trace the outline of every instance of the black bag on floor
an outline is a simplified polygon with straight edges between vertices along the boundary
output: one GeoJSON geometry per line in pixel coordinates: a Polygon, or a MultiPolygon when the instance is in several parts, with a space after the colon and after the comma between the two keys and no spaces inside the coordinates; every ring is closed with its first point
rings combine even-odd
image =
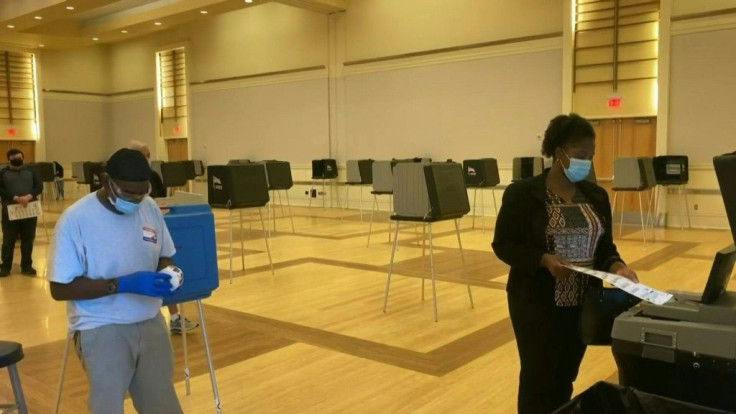
{"type": "Polygon", "coordinates": [[[639,391],[633,388],[621,386],[604,382],[598,382],[552,413],[555,414],[692,414],[723,414],[727,412],[639,391]]]}

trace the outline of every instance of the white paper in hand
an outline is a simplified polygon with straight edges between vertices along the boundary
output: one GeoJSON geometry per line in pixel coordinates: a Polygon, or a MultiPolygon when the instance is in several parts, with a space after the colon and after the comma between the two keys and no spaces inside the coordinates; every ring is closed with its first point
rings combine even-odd
{"type": "Polygon", "coordinates": [[[669,301],[674,295],[657,290],[640,283],[634,282],[622,276],[610,273],[581,267],[571,265],[567,265],[567,267],[578,272],[590,275],[607,282],[641,299],[654,304],[661,305],[669,301]]]}

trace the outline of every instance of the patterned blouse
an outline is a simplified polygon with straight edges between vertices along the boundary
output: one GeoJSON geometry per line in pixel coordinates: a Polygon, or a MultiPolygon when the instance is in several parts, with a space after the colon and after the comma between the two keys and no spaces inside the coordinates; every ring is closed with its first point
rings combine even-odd
{"type": "MultiPolygon", "coordinates": [[[[571,264],[583,267],[592,267],[595,259],[594,254],[598,243],[604,231],[601,221],[593,206],[581,191],[577,191],[572,202],[568,203],[547,188],[546,193],[546,204],[549,220],[546,231],[546,240],[548,253],[557,255],[571,264]]],[[[581,304],[584,292],[588,282],[588,276],[574,272],[571,276],[563,280],[555,278],[555,300],[556,306],[563,307],[577,306],[581,304]]]]}

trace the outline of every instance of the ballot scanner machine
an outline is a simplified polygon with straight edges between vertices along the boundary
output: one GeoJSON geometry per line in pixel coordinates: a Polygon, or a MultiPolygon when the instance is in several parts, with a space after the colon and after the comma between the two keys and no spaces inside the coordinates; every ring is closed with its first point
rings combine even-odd
{"type": "MultiPolygon", "coordinates": [[[[623,313],[615,320],[612,332],[612,350],[619,372],[619,383],[642,391],[732,412],[736,412],[736,292],[726,292],[726,287],[732,275],[736,258],[736,248],[732,244],[716,253],[705,288],[703,293],[673,292],[674,298],[663,305],[644,303],[623,313]]],[[[734,241],[736,244],[736,154],[714,157],[714,165],[734,241]]]]}

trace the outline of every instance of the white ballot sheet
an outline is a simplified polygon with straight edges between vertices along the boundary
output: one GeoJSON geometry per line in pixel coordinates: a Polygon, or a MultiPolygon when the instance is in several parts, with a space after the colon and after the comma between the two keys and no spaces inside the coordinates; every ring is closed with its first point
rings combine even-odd
{"type": "Polygon", "coordinates": [[[666,303],[674,296],[668,293],[657,290],[640,283],[636,283],[628,279],[618,275],[610,273],[581,267],[569,265],[567,267],[578,272],[593,276],[609,283],[643,300],[659,305],[666,303]]]}
{"type": "Polygon", "coordinates": [[[9,204],[7,207],[9,220],[13,221],[14,220],[24,219],[41,216],[42,212],[40,201],[33,201],[28,203],[25,207],[20,204],[9,204]]]}

